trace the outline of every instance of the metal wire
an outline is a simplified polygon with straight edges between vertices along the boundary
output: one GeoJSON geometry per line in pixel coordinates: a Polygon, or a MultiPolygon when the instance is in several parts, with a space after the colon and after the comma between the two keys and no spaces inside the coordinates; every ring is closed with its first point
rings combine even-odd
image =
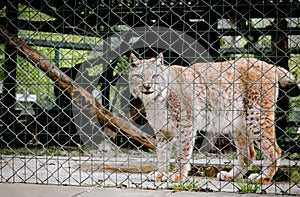
{"type": "MultiPolygon", "coordinates": [[[[28,0],[20,1],[15,0],[0,2],[0,25],[8,30],[11,36],[1,31],[0,41],[1,117],[1,139],[0,182],[27,183],[133,188],[162,188],[201,191],[253,192],[283,194],[300,194],[299,185],[300,180],[299,163],[299,98],[290,98],[296,93],[289,89],[280,89],[275,119],[277,141],[283,152],[279,169],[270,184],[253,183],[244,178],[230,182],[216,180],[218,171],[231,169],[236,164],[237,153],[233,141],[234,135],[213,134],[198,131],[191,161],[192,167],[186,182],[177,184],[170,181],[160,182],[148,180],[147,174],[156,169],[157,164],[156,151],[151,149],[155,140],[155,132],[148,122],[146,113],[142,101],[132,97],[129,89],[128,74],[131,68],[130,54],[135,53],[141,59],[153,58],[163,51],[166,64],[187,66],[199,62],[212,62],[233,60],[242,57],[254,57],[290,71],[299,82],[299,11],[300,3],[296,1],[212,1],[86,1],[28,0]],[[77,84],[91,94],[91,98],[96,99],[100,105],[84,103],[83,92],[73,92],[63,88],[64,73],[69,76],[72,84],[77,84]],[[61,72],[57,78],[53,78],[53,70],[43,71],[37,65],[46,59],[50,60],[61,72]],[[20,54],[21,48],[15,47],[11,44],[12,36],[17,37],[33,50],[27,54],[20,54]],[[100,107],[107,120],[100,122],[97,114],[90,112],[100,107]],[[127,125],[131,125],[133,130],[143,131],[138,136],[126,134],[127,125]],[[113,126],[114,118],[124,121],[123,125],[113,126]],[[34,52],[38,51],[42,56],[36,57],[34,52]]],[[[256,172],[261,167],[263,154],[258,151],[252,172],[256,172]]],[[[175,161],[173,156],[169,162],[173,169],[175,161]]]]}

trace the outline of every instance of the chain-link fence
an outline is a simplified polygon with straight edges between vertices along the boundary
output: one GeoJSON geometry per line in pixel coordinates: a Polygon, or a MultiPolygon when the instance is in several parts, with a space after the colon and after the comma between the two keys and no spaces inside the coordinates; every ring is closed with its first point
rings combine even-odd
{"type": "Polygon", "coordinates": [[[299,34],[300,3],[296,1],[159,1],[100,1],[15,0],[0,2],[0,21],[1,137],[0,181],[50,184],[152,189],[163,188],[196,191],[220,191],[252,193],[300,194],[300,171],[299,164],[300,136],[298,128],[300,119],[299,92],[295,81],[299,81],[299,34]],[[187,175],[188,163],[192,166],[187,175]],[[293,74],[295,82],[286,70],[293,74]]]}

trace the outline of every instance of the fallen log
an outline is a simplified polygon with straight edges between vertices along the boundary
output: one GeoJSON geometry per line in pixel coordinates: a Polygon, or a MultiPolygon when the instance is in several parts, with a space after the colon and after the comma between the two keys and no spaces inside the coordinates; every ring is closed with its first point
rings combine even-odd
{"type": "Polygon", "coordinates": [[[18,55],[26,59],[41,70],[46,73],[49,78],[54,81],[58,83],[60,87],[65,93],[70,95],[76,105],[81,108],[85,108],[92,106],[90,112],[91,114],[96,113],[98,121],[102,125],[104,125],[114,132],[120,132],[124,135],[129,137],[130,141],[140,144],[142,148],[148,150],[148,149],[153,150],[155,149],[155,139],[148,134],[141,131],[134,125],[131,122],[120,117],[114,116],[110,111],[106,109],[88,92],[77,83],[65,74],[50,61],[44,55],[30,47],[20,39],[10,33],[4,26],[0,25],[0,39],[7,43],[18,51],[18,55]]]}

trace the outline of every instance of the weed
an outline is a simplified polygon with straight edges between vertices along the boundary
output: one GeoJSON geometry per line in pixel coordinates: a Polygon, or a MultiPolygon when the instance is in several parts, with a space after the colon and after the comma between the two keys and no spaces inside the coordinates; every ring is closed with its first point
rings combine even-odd
{"type": "Polygon", "coordinates": [[[35,140],[31,140],[29,141],[27,146],[30,148],[35,148],[39,146],[43,146],[42,145],[39,141],[35,140]]]}
{"type": "Polygon", "coordinates": [[[264,156],[262,152],[260,151],[262,150],[256,150],[256,159],[259,160],[263,160],[264,158],[264,156]]]}
{"type": "Polygon", "coordinates": [[[183,191],[198,191],[199,189],[198,182],[191,181],[187,181],[189,182],[186,182],[178,184],[172,186],[171,185],[169,189],[171,189],[183,191]]]}
{"type": "Polygon", "coordinates": [[[78,143],[77,145],[79,154],[81,155],[84,154],[86,147],[78,143]]]}
{"type": "Polygon", "coordinates": [[[236,182],[236,183],[238,187],[240,192],[243,193],[255,193],[259,190],[260,186],[260,183],[256,181],[252,181],[247,179],[239,179],[234,181],[236,182]]]}

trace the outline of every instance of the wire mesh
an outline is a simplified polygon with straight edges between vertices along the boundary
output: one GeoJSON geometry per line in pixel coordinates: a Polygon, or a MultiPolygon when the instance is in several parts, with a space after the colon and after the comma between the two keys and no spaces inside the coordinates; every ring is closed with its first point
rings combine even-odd
{"type": "MultiPolygon", "coordinates": [[[[48,184],[153,189],[162,188],[211,192],[216,191],[285,194],[300,194],[299,149],[299,91],[296,83],[280,88],[278,92],[272,92],[278,85],[278,67],[289,70],[299,82],[299,1],[293,1],[158,1],[100,1],[15,0],[0,2],[0,30],[1,128],[1,147],[0,182],[48,184]],[[240,73],[235,59],[256,58],[254,63],[263,69],[258,71],[257,81],[243,81],[251,87],[258,86],[256,90],[260,96],[254,113],[258,116],[248,120],[240,135],[236,136],[233,116],[227,115],[241,109],[242,118],[246,119],[249,95],[244,94],[239,79],[245,77],[245,72],[240,73]],[[164,92],[177,91],[180,104],[175,108],[172,100],[156,100],[154,104],[168,103],[166,112],[176,111],[179,126],[174,129],[174,125],[158,127],[172,122],[169,116],[163,117],[160,113],[161,108],[155,108],[152,112],[145,102],[152,85],[156,86],[167,83],[164,92]],[[206,124],[202,129],[196,127],[197,122],[186,117],[189,112],[199,114],[216,108],[208,103],[212,98],[222,103],[223,93],[209,90],[219,85],[228,87],[222,90],[233,88],[237,93],[231,93],[232,98],[239,97],[245,105],[240,108],[232,100],[228,103],[231,107],[217,110],[214,117],[192,117],[206,124]],[[247,124],[256,118],[260,120],[255,127],[260,131],[255,144],[256,157],[252,164],[242,164],[238,161],[239,155],[248,161],[253,153],[251,148],[244,150],[236,146],[237,139],[250,139],[253,128],[247,124]],[[182,81],[155,81],[164,71],[156,73],[162,52],[166,71],[173,65],[180,65],[179,78],[186,74],[185,68],[191,68],[191,73],[182,81]],[[252,173],[261,172],[268,177],[266,168],[274,165],[279,168],[270,182],[265,184],[246,178],[252,173]],[[155,65],[150,80],[145,81],[144,73],[135,73],[141,80],[139,85],[131,81],[134,63],[147,67],[155,65]],[[217,174],[221,171],[239,170],[246,167],[246,171],[229,180],[217,180],[217,174]],[[184,171],[187,163],[191,163],[191,169],[180,183],[176,183],[171,170],[184,171]],[[180,154],[186,141],[193,142],[191,156],[186,162],[180,154]],[[261,125],[270,120],[276,131],[276,140],[271,136],[264,138],[267,129],[261,125]],[[234,81],[228,75],[228,70],[215,70],[217,62],[226,62],[233,71],[234,81]],[[193,136],[184,140],[187,135],[182,126],[184,121],[191,125],[189,129],[194,131],[193,136]],[[225,116],[230,132],[224,134],[218,126],[225,116]],[[281,157],[276,158],[276,151],[269,155],[264,152],[275,149],[276,141],[282,151],[281,157]],[[146,92],[144,96],[133,95],[132,89],[140,86],[146,92]],[[205,96],[202,101],[198,101],[197,93],[208,91],[216,97],[205,96]],[[198,72],[192,65],[201,61],[206,68],[198,72]],[[274,142],[263,151],[259,151],[266,139],[274,142]],[[275,114],[275,119],[263,120],[265,113],[275,114]],[[214,121],[214,133],[210,132],[207,126],[210,120],[214,121]],[[272,106],[263,112],[262,99],[272,106]],[[198,78],[215,77],[215,81],[202,81],[198,78]],[[183,96],[188,89],[192,89],[189,100],[183,96]],[[175,141],[175,146],[165,147],[168,141],[175,141]],[[194,107],[197,102],[206,105],[200,109],[194,107]],[[164,169],[166,164],[170,164],[170,171],[164,169]],[[184,108],[184,103],[188,103],[191,109],[184,108]],[[268,166],[264,163],[262,159],[269,160],[268,166]],[[271,99],[278,94],[277,102],[271,99]],[[273,65],[268,70],[264,65],[273,65]],[[135,54],[137,59],[132,58],[131,53],[135,54]],[[171,157],[166,157],[167,149],[171,157]],[[150,173],[158,169],[158,174],[150,173]],[[179,90],[182,85],[185,90],[179,90]]],[[[251,64],[247,61],[242,65],[250,70],[251,64]]]]}

